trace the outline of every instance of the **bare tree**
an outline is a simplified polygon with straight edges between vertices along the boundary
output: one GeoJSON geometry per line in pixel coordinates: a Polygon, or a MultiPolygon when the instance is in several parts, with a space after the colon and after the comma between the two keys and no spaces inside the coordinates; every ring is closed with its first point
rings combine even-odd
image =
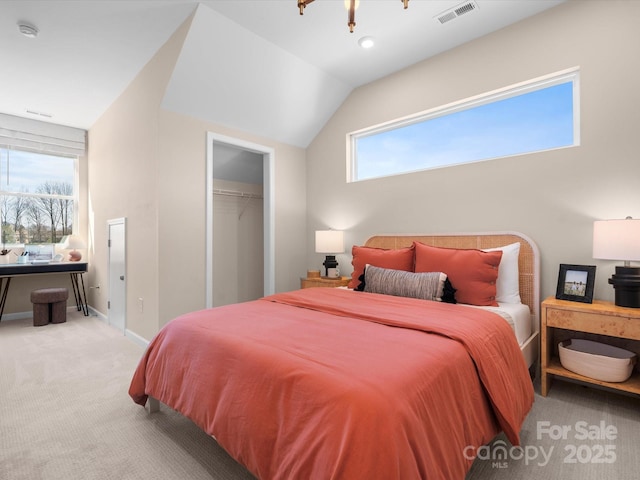
{"type": "Polygon", "coordinates": [[[7,239],[7,229],[10,210],[11,204],[11,197],[4,195],[0,196],[0,221],[2,249],[4,250],[7,239]]]}
{"type": "Polygon", "coordinates": [[[44,222],[44,218],[45,216],[41,207],[37,199],[29,198],[27,204],[26,212],[29,220],[29,230],[32,230],[27,234],[33,243],[41,243],[45,241],[45,234],[46,234],[44,222]]]}
{"type": "Polygon", "coordinates": [[[23,217],[26,213],[28,205],[28,197],[16,196],[13,199],[13,204],[12,204],[14,216],[14,231],[16,235],[16,241],[19,243],[25,243],[25,228],[22,222],[23,217]]]}
{"type": "MultiPolygon", "coordinates": [[[[48,217],[51,227],[50,243],[57,243],[57,228],[60,221],[60,216],[59,205],[57,199],[50,197],[46,197],[36,197],[36,200],[40,207],[44,216],[48,217]]],[[[52,195],[57,193],[57,182],[46,182],[37,187],[36,193],[43,194],[52,195]]]]}
{"type": "MultiPolygon", "coordinates": [[[[61,233],[62,236],[68,235],[72,233],[73,205],[73,201],[68,199],[58,199],[60,216],[62,230],[61,233]]],[[[57,194],[71,196],[73,195],[73,188],[71,184],[66,182],[57,182],[57,194]]]]}
{"type": "Polygon", "coordinates": [[[54,195],[73,197],[73,185],[68,182],[45,182],[37,187],[36,193],[44,195],[40,197],[23,196],[19,194],[11,195],[0,195],[0,222],[2,233],[2,242],[38,243],[49,242],[56,243],[62,236],[70,234],[72,230],[74,203],[72,199],[54,198],[54,195]]]}

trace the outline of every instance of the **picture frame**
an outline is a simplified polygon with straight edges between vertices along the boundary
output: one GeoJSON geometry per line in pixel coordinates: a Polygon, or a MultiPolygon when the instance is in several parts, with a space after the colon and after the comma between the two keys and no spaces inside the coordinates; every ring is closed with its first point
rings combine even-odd
{"type": "Polygon", "coordinates": [[[596,266],[584,265],[560,264],[556,294],[556,299],[587,303],[592,303],[593,299],[593,293],[595,280],[596,266]]]}

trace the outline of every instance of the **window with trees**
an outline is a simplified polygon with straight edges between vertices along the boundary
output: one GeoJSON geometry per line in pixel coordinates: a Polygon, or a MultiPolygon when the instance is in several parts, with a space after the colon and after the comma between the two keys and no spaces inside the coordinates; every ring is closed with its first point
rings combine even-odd
{"type": "Polygon", "coordinates": [[[77,157],[53,155],[9,148],[0,147],[0,214],[3,249],[13,246],[27,244],[58,243],[64,236],[72,233],[76,200],[75,185],[77,157]]]}

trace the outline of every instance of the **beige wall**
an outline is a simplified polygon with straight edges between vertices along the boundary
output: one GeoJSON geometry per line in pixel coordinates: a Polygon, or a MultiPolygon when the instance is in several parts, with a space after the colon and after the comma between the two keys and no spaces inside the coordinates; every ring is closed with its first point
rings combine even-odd
{"type": "Polygon", "coordinates": [[[215,194],[213,198],[213,283],[212,293],[213,307],[253,300],[264,296],[264,213],[263,186],[254,184],[223,180],[214,178],[213,189],[256,195],[256,198],[215,194]]]}
{"type": "Polygon", "coordinates": [[[188,27],[188,20],[144,68],[137,77],[92,127],[89,132],[89,203],[91,250],[91,282],[102,287],[92,291],[88,302],[97,310],[107,316],[108,284],[108,220],[123,217],[127,218],[126,233],[126,327],[146,339],[158,330],[158,112],[162,97],[188,27]],[[138,298],[143,298],[144,306],[142,313],[137,307],[138,298]]]}
{"type": "MultiPolygon", "coordinates": [[[[640,2],[614,1],[573,1],[355,90],[307,149],[308,249],[307,267],[319,268],[323,257],[313,253],[313,230],[329,227],[346,230],[345,244],[361,244],[374,233],[457,232],[516,230],[530,236],[540,247],[542,264],[542,297],[555,294],[559,263],[592,264],[598,265],[595,298],[613,299],[613,290],[607,283],[616,263],[592,260],[592,223],[594,219],[640,217],[640,136],[635,132],[640,124],[640,93],[637,83],[640,66],[637,61],[640,32],[636,24],[640,14],[640,2]],[[345,137],[349,132],[575,66],[581,67],[581,146],[572,148],[348,184],[345,180],[345,137]]],[[[351,256],[339,255],[343,274],[351,271],[351,256]]]]}
{"type": "Polygon", "coordinates": [[[205,307],[205,196],[206,132],[214,132],[273,148],[275,155],[275,216],[276,258],[275,287],[278,292],[295,288],[305,267],[305,228],[306,220],[305,185],[306,171],[304,150],[225,128],[161,109],[162,98],[190,24],[190,18],[153,58],[120,97],[89,131],[89,202],[91,246],[91,283],[102,287],[98,290],[92,289],[89,302],[97,311],[107,314],[108,278],[107,221],[112,218],[127,217],[127,307],[127,329],[148,340],[166,323],[177,315],[205,307]],[[144,299],[144,310],[139,312],[138,298],[144,299]]]}
{"type": "Polygon", "coordinates": [[[306,176],[305,153],[303,149],[229,129],[193,118],[163,110],[160,115],[159,196],[160,326],[179,314],[205,307],[205,274],[204,263],[205,241],[205,196],[206,137],[208,131],[274,149],[275,176],[274,180],[275,204],[275,291],[293,290],[299,286],[299,278],[305,270],[305,247],[306,219],[305,180],[306,176]]]}

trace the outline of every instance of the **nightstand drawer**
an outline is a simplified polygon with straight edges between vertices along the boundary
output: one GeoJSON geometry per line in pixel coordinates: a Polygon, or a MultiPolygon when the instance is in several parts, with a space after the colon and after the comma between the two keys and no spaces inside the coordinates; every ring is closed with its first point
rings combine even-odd
{"type": "Polygon", "coordinates": [[[548,308],[546,312],[546,324],[550,327],[593,333],[625,338],[640,339],[638,335],[636,322],[626,317],[617,317],[600,313],[593,313],[570,310],[548,308]]]}
{"type": "Polygon", "coordinates": [[[301,288],[325,287],[332,288],[347,286],[350,280],[350,277],[327,278],[327,277],[310,277],[305,278],[301,278],[301,288]]]}

